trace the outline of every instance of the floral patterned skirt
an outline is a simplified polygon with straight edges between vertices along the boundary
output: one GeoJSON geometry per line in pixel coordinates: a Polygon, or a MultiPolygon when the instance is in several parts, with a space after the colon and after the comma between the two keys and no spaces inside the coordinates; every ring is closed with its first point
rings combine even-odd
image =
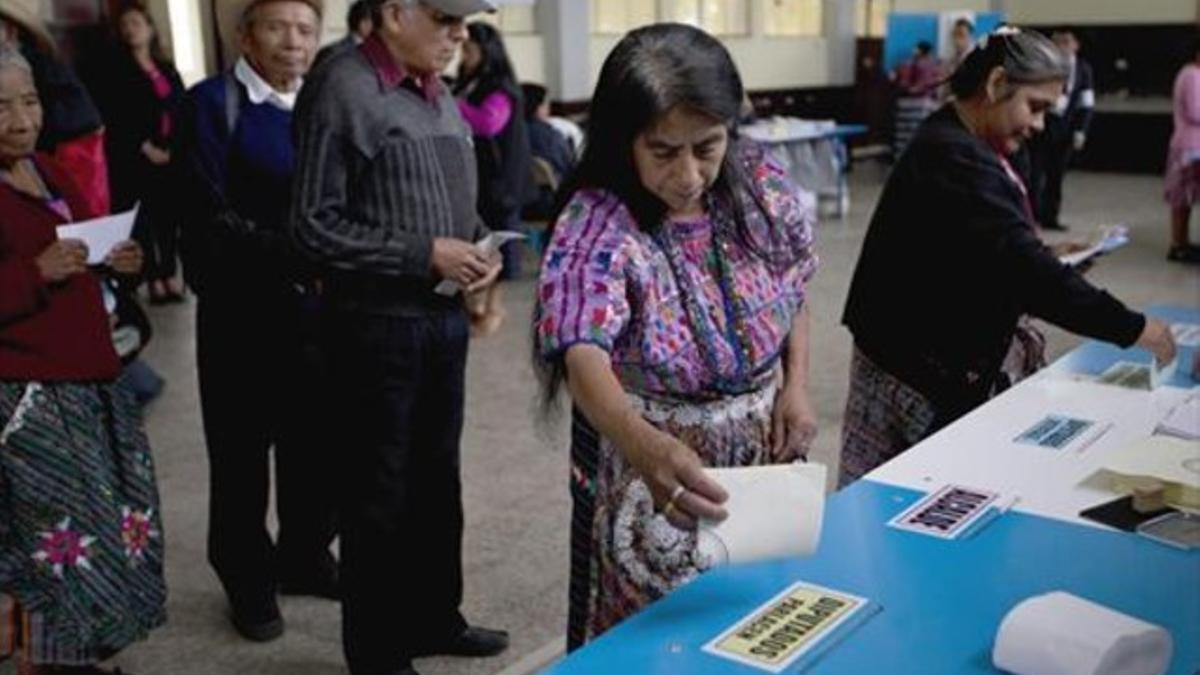
{"type": "Polygon", "coordinates": [[[124,383],[95,384],[0,382],[0,595],[0,633],[10,636],[5,645],[33,664],[84,665],[97,663],[147,635],[148,631],[164,622],[166,593],[163,575],[163,542],[157,490],[147,439],[142,428],[140,410],[124,383]]]}
{"type": "MultiPolygon", "coordinates": [[[[618,449],[591,427],[578,409],[573,413],[571,494],[572,498],[571,571],[568,634],[568,649],[575,649],[650,603],[690,580],[710,565],[698,555],[695,531],[678,530],[656,511],[649,490],[618,449]]],[[[716,467],[757,465],[771,463],[769,433],[776,388],[773,384],[752,393],[705,403],[670,401],[628,395],[631,402],[647,421],[695,450],[705,466],[716,467]]]]}

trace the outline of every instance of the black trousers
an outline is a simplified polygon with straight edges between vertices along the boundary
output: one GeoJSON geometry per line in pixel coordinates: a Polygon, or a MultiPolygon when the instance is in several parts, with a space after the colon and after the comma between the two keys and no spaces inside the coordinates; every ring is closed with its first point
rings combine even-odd
{"type": "Polygon", "coordinates": [[[1031,150],[1033,191],[1035,195],[1034,206],[1040,223],[1051,226],[1058,223],[1061,209],[1063,183],[1073,152],[1073,133],[1066,118],[1048,113],[1045,117],[1045,129],[1032,142],[1031,150]]]}
{"type": "Polygon", "coordinates": [[[210,466],[208,556],[232,603],[259,603],[274,595],[279,578],[314,573],[331,564],[328,549],[335,535],[335,486],[328,476],[335,459],[326,404],[328,388],[319,352],[318,314],[302,295],[285,291],[278,294],[245,296],[231,292],[201,296],[197,311],[197,353],[201,406],[210,466]],[[274,542],[265,524],[270,490],[269,452],[274,448],[276,503],[280,530],[274,542]]]}
{"type": "Polygon", "coordinates": [[[457,635],[467,626],[459,611],[462,595],[461,545],[463,526],[459,446],[463,423],[465,368],[469,335],[467,318],[461,307],[449,307],[416,317],[392,317],[334,310],[328,311],[327,350],[339,400],[336,425],[346,440],[338,461],[343,471],[340,510],[343,644],[350,670],[356,675],[385,675],[406,666],[424,645],[457,635]]]}

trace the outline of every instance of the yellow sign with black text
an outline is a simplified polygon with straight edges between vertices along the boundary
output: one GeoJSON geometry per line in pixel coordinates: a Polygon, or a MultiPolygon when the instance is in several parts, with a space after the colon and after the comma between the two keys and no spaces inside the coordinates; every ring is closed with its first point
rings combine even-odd
{"type": "Polygon", "coordinates": [[[773,672],[781,671],[810,650],[821,640],[866,604],[866,599],[809,584],[800,581],[773,598],[704,647],[705,651],[773,672]]]}

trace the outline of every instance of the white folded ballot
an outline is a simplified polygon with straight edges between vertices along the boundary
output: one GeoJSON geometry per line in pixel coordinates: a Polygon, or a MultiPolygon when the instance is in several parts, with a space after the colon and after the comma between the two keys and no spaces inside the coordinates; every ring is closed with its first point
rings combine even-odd
{"type": "Polygon", "coordinates": [[[87,263],[93,265],[102,263],[116,244],[129,239],[139,210],[140,204],[130,210],[119,214],[63,225],[56,228],[58,239],[75,239],[83,241],[87,246],[89,251],[87,263]]]}
{"type": "MultiPolygon", "coordinates": [[[[525,234],[509,231],[497,231],[489,234],[475,243],[475,245],[483,255],[489,257],[499,251],[502,245],[511,241],[525,239],[525,234]]],[[[446,278],[438,284],[434,290],[438,294],[446,296],[453,296],[461,290],[459,284],[446,278]]]]}
{"type": "Polygon", "coordinates": [[[1158,626],[1062,591],[1056,591],[1024,600],[1011,610],[1001,622],[991,658],[997,668],[1020,675],[1160,675],[1166,671],[1171,659],[1173,644],[1170,633],[1158,626]]]}
{"type": "Polygon", "coordinates": [[[709,469],[705,472],[729,493],[729,500],[724,504],[729,517],[719,523],[701,521],[698,532],[698,554],[715,565],[742,563],[774,558],[811,555],[816,549],[820,538],[823,516],[826,474],[826,466],[819,464],[798,462],[789,464],[709,469]]]}

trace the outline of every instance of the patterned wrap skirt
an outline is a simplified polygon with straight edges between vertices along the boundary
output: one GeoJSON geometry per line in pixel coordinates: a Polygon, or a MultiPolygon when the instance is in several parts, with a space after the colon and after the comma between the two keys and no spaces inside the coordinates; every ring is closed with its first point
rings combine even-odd
{"type": "Polygon", "coordinates": [[[85,665],[97,663],[138,640],[165,621],[166,592],[163,574],[163,535],[154,470],[138,407],[126,383],[35,383],[0,381],[0,610],[1,658],[16,652],[32,664],[85,665]]]}
{"type": "MultiPolygon", "coordinates": [[[[571,493],[572,497],[571,562],[568,631],[568,650],[575,649],[707,569],[712,563],[698,554],[696,532],[677,529],[656,511],[649,489],[611,441],[595,432],[578,409],[573,411],[571,493]]],[[[770,423],[777,387],[774,382],[754,392],[711,402],[691,403],[629,395],[629,400],[647,421],[695,450],[706,467],[748,466],[770,463],[770,423]]]]}
{"type": "MultiPolygon", "coordinates": [[[[936,431],[940,425],[936,408],[922,393],[881,368],[855,346],[852,358],[849,393],[844,414],[839,479],[839,489],[873,470],[936,431]]],[[[991,395],[995,395],[1038,371],[1046,365],[1046,338],[1027,315],[1019,319],[991,395]]]]}

